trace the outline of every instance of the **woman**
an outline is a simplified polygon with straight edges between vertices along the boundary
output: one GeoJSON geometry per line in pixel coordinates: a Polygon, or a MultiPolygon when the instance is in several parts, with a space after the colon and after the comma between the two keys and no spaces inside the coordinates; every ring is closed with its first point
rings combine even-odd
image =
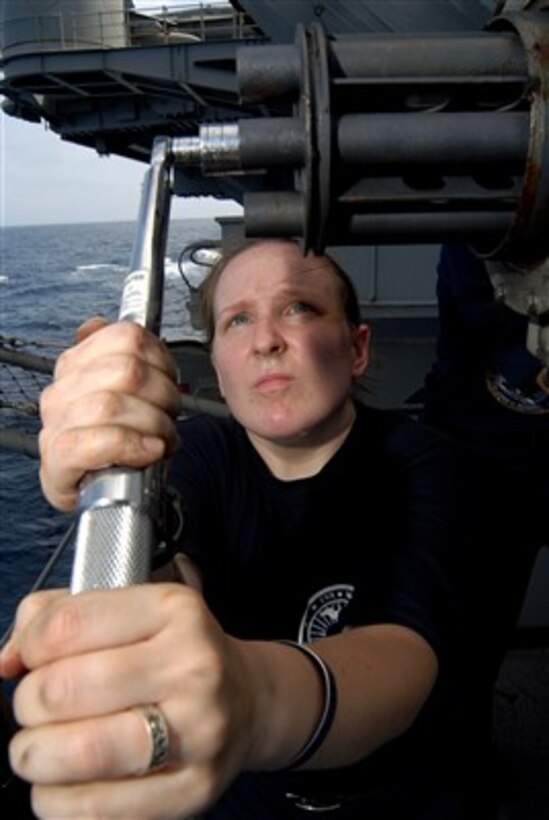
{"type": "Polygon", "coordinates": [[[459,818],[463,789],[458,740],[459,627],[456,561],[460,556],[461,489],[456,456],[445,438],[416,424],[358,404],[351,389],[367,368],[369,330],[360,320],[356,296],[347,278],[329,258],[302,254],[294,242],[268,241],[251,244],[222,262],[204,289],[205,320],[212,334],[212,360],[231,419],[197,418],[173,424],[179,405],[172,364],[161,342],[134,325],[103,326],[97,319],[82,330],[82,342],[59,359],[54,383],[42,396],[42,484],[51,503],[67,511],[75,506],[78,482],[85,472],[113,463],[138,467],[171,456],[171,480],[181,495],[186,515],[179,560],[188,584],[159,584],[69,596],[62,591],[31,596],[20,607],[14,636],[2,656],[4,675],[25,673],[13,700],[22,730],[10,744],[13,769],[33,784],[33,806],[39,817],[189,817],[281,819],[319,810],[335,818],[459,818]]]}

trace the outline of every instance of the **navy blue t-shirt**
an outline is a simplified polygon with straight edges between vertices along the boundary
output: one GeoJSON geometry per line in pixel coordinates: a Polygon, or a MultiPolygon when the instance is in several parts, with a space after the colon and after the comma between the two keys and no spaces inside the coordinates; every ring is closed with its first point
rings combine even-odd
{"type": "Polygon", "coordinates": [[[181,547],[202,570],[205,599],[226,631],[242,639],[288,639],[308,641],[339,631],[347,624],[397,623],[415,630],[429,642],[440,660],[440,678],[430,701],[411,730],[357,766],[326,772],[246,774],[240,777],[207,818],[294,818],[286,792],[327,795],[357,793],[363,796],[332,817],[445,819],[456,817],[452,778],[459,778],[452,755],[458,749],[458,704],[456,671],[460,650],[463,543],[461,524],[463,492],[461,466],[452,444],[440,433],[393,414],[357,405],[357,419],[344,444],[315,477],[285,482],[274,477],[251,444],[245,431],[234,419],[193,418],[180,423],[182,447],[173,464],[171,480],[182,497],[185,524],[181,547]]]}

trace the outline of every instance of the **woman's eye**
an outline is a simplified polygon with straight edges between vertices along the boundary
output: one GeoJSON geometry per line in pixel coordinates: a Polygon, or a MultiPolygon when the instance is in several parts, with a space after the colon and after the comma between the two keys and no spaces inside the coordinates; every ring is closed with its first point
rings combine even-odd
{"type": "Polygon", "coordinates": [[[292,315],[305,313],[314,312],[314,308],[310,304],[303,302],[295,302],[290,305],[288,311],[292,315]]]}
{"type": "Polygon", "coordinates": [[[248,315],[244,313],[239,313],[230,318],[227,324],[227,328],[240,326],[246,323],[249,319],[248,315]]]}

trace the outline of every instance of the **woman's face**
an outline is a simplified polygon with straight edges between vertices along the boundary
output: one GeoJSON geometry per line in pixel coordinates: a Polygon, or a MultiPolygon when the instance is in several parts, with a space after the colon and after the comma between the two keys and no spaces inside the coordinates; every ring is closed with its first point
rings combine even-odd
{"type": "Polygon", "coordinates": [[[339,281],[326,258],[311,256],[303,257],[298,247],[292,244],[270,241],[248,248],[230,261],[220,277],[214,297],[215,332],[212,348],[212,360],[217,373],[220,388],[233,414],[249,432],[266,440],[282,443],[318,440],[349,412],[350,390],[353,380],[364,372],[367,364],[368,330],[366,325],[351,329],[344,314],[339,281]]]}

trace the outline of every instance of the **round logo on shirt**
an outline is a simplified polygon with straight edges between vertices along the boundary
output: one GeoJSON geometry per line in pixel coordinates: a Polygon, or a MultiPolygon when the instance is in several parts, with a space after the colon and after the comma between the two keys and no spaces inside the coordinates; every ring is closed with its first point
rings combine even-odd
{"type": "Polygon", "coordinates": [[[518,387],[511,384],[501,373],[495,372],[486,373],[486,384],[490,393],[500,404],[513,411],[529,415],[540,415],[549,413],[549,389],[547,385],[547,378],[546,367],[537,374],[537,377],[529,382],[518,387]]]}
{"type": "Polygon", "coordinates": [[[298,640],[302,642],[310,642],[325,637],[333,632],[338,623],[341,611],[352,601],[355,586],[347,584],[336,584],[320,590],[310,598],[300,624],[298,640]]]}

